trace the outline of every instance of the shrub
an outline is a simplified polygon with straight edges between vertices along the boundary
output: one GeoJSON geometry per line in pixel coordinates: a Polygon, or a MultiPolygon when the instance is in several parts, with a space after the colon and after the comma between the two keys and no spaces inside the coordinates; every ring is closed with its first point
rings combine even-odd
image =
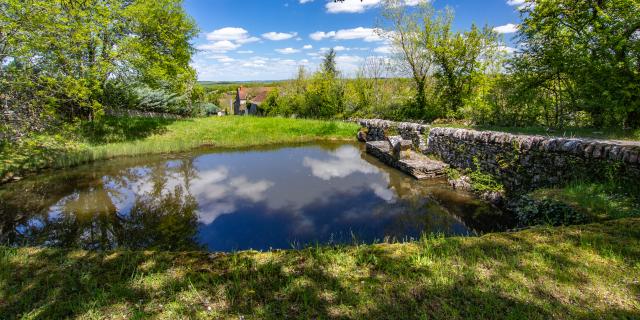
{"type": "Polygon", "coordinates": [[[579,224],[590,222],[589,217],[575,210],[570,206],[561,202],[549,199],[537,200],[527,195],[521,197],[510,205],[510,210],[514,212],[518,220],[519,225],[523,226],[544,224],[553,226],[579,224]]]}

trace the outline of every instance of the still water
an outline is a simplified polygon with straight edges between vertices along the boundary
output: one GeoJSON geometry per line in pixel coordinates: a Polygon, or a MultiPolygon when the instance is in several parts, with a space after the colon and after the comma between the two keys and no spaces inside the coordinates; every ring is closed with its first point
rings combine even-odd
{"type": "Polygon", "coordinates": [[[0,187],[0,243],[13,246],[30,245],[66,247],[105,250],[114,248],[183,250],[200,249],[213,251],[256,250],[299,247],[315,243],[319,244],[410,240],[424,233],[439,233],[447,235],[473,235],[505,228],[510,222],[499,211],[467,194],[452,190],[444,180],[417,181],[400,172],[385,166],[364,152],[362,144],[317,143],[310,145],[285,146],[246,150],[222,151],[201,150],[183,154],[117,159],[60,171],[54,171],[0,187]]]}

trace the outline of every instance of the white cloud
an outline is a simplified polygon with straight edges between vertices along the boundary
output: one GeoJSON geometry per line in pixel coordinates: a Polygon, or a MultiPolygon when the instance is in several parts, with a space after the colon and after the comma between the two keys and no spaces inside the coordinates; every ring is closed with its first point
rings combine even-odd
{"type": "Polygon", "coordinates": [[[242,51],[237,51],[237,53],[242,54],[252,54],[255,52],[251,50],[240,50],[242,51]]]}
{"type": "Polygon", "coordinates": [[[247,37],[249,38],[240,39],[236,40],[236,43],[240,44],[244,44],[249,43],[260,41],[260,39],[256,37],[247,37]]]}
{"type": "Polygon", "coordinates": [[[319,31],[311,34],[310,33],[310,38],[314,40],[319,41],[326,38],[331,38],[331,37],[335,36],[335,32],[333,31],[327,33],[319,31]]]}
{"type": "Polygon", "coordinates": [[[242,28],[234,27],[227,27],[218,29],[206,34],[206,39],[211,41],[232,40],[236,40],[245,39],[249,37],[248,31],[242,28]]]}
{"type": "Polygon", "coordinates": [[[276,51],[283,54],[291,54],[300,52],[300,50],[292,48],[288,47],[290,48],[277,49],[274,51],[276,51]]]}
{"type": "Polygon", "coordinates": [[[493,30],[493,31],[500,34],[508,34],[517,32],[518,28],[518,25],[510,23],[505,25],[494,27],[493,30]]]}
{"type": "Polygon", "coordinates": [[[508,0],[507,3],[510,6],[519,6],[524,4],[525,2],[525,0],[508,0]]]}
{"type": "Polygon", "coordinates": [[[213,43],[206,44],[197,46],[198,49],[207,51],[223,53],[229,51],[234,50],[240,47],[241,46],[240,44],[236,44],[228,40],[223,40],[221,41],[217,41],[213,43]]]}
{"type": "Polygon", "coordinates": [[[343,46],[337,46],[333,48],[336,51],[346,51],[350,50],[350,49],[343,46]]]}
{"type": "Polygon", "coordinates": [[[305,45],[304,44],[303,49],[308,50],[313,48],[313,46],[311,45],[305,45]]]}
{"type": "Polygon", "coordinates": [[[237,27],[227,27],[215,30],[206,34],[205,38],[211,42],[197,46],[198,49],[214,52],[218,52],[222,53],[236,49],[245,44],[260,41],[260,39],[256,37],[250,36],[247,30],[237,27]]]}
{"type": "MultiPolygon", "coordinates": [[[[384,0],[346,0],[342,2],[330,1],[325,6],[327,12],[332,13],[361,13],[369,9],[379,6],[384,0]]],[[[404,0],[404,5],[411,6],[415,6],[419,4],[424,2],[428,2],[428,0],[404,0]]]]}
{"type": "Polygon", "coordinates": [[[317,41],[330,38],[336,40],[349,40],[360,39],[367,42],[383,41],[384,39],[377,34],[379,29],[372,28],[356,27],[358,28],[347,29],[343,29],[336,31],[332,31],[326,32],[318,31],[310,34],[310,38],[317,41]]]}
{"type": "Polygon", "coordinates": [[[507,5],[512,6],[517,6],[518,8],[518,10],[523,10],[528,8],[532,8],[535,6],[535,2],[534,2],[530,0],[508,0],[507,3],[507,5]]]}
{"type": "Polygon", "coordinates": [[[261,34],[263,38],[274,41],[277,41],[289,39],[297,36],[297,32],[289,33],[288,33],[268,32],[268,33],[261,34]]]}
{"type": "Polygon", "coordinates": [[[301,4],[310,3],[308,2],[312,2],[315,0],[299,0],[299,3],[301,4]]]}
{"type": "Polygon", "coordinates": [[[393,48],[390,46],[382,46],[377,48],[376,49],[375,47],[374,52],[378,53],[389,54],[393,52],[393,48]]]}

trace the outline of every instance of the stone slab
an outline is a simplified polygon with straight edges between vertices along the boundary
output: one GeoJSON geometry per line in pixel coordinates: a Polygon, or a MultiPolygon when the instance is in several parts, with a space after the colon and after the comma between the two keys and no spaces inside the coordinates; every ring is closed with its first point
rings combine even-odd
{"type": "Polygon", "coordinates": [[[449,166],[441,161],[434,160],[424,155],[409,150],[404,153],[404,157],[398,161],[393,155],[393,151],[389,142],[383,141],[373,141],[366,144],[366,151],[386,164],[402,171],[420,180],[425,179],[441,177],[445,175],[445,170],[449,166]]]}

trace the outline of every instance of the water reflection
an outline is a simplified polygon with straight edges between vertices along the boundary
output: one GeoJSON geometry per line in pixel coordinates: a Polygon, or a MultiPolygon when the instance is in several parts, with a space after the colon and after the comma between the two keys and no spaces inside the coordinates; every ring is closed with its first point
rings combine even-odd
{"type": "Polygon", "coordinates": [[[509,224],[499,212],[465,194],[457,193],[448,188],[443,181],[419,182],[382,165],[362,152],[361,146],[348,144],[325,144],[256,151],[203,153],[115,160],[39,176],[0,188],[0,242],[12,245],[42,245],[103,250],[117,247],[179,250],[200,248],[225,251],[247,249],[289,248],[294,243],[302,244],[352,241],[352,237],[368,242],[389,237],[399,239],[417,237],[423,232],[465,235],[501,228],[509,224]]]}

